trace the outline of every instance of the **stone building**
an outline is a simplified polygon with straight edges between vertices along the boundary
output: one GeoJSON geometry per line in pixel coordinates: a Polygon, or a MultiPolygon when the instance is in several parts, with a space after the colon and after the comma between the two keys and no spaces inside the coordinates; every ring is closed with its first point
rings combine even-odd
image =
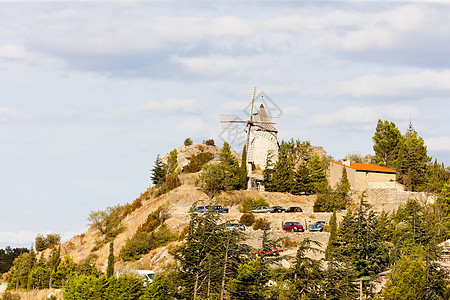
{"type": "Polygon", "coordinates": [[[390,186],[395,187],[396,183],[396,170],[391,169],[373,164],[353,163],[347,159],[343,159],[341,162],[335,161],[330,162],[329,179],[330,186],[335,187],[342,177],[343,168],[346,168],[348,178],[351,188],[362,190],[365,190],[371,188],[381,188],[379,187],[389,188],[390,186]]]}
{"type": "Polygon", "coordinates": [[[266,168],[267,158],[269,154],[271,155],[273,164],[277,160],[279,144],[278,145],[277,134],[278,132],[273,121],[268,114],[263,104],[261,104],[257,112],[252,116],[250,124],[245,129],[247,133],[250,129],[249,138],[249,145],[247,151],[247,164],[249,172],[249,184],[248,188],[251,190],[259,190],[263,189],[261,183],[263,179],[262,171],[266,168]]]}

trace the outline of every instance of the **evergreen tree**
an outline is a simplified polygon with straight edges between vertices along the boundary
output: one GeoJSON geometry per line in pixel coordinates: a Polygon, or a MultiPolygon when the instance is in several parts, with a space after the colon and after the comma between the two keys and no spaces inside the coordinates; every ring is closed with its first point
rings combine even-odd
{"type": "Polygon", "coordinates": [[[373,149],[376,155],[373,157],[373,161],[377,164],[391,168],[395,167],[399,154],[400,147],[399,146],[403,141],[403,137],[400,132],[395,123],[387,121],[378,120],[378,121],[375,133],[372,139],[374,143],[373,149]]]}
{"type": "Polygon", "coordinates": [[[188,137],[188,138],[185,139],[183,144],[185,145],[183,146],[191,146],[193,143],[192,139],[188,137]]]}
{"type": "Polygon", "coordinates": [[[320,186],[324,183],[327,183],[327,180],[326,175],[322,167],[320,158],[318,154],[314,154],[311,159],[308,163],[308,167],[310,171],[310,180],[314,190],[312,191],[316,192],[318,191],[320,186]]]}
{"type": "Polygon", "coordinates": [[[50,258],[48,263],[49,267],[50,276],[49,281],[49,288],[51,289],[53,285],[53,278],[56,272],[61,260],[60,257],[60,246],[61,248],[60,244],[58,247],[54,246],[51,253],[50,258]]]}
{"type": "Polygon", "coordinates": [[[310,194],[314,189],[311,181],[309,169],[307,165],[306,164],[302,164],[297,167],[297,169],[294,174],[294,183],[292,189],[292,194],[297,195],[306,194],[310,194]]]}
{"type": "Polygon", "coordinates": [[[241,164],[239,169],[240,179],[240,183],[239,185],[240,189],[247,189],[248,179],[247,160],[247,152],[245,144],[244,146],[242,155],[241,164]]]}
{"type": "Polygon", "coordinates": [[[427,155],[427,150],[422,137],[418,136],[417,131],[407,132],[405,135],[404,150],[401,151],[401,161],[398,165],[397,176],[401,183],[405,185],[409,190],[416,191],[422,189],[426,179],[426,174],[427,166],[430,160],[430,159],[427,155]]]}
{"type": "Polygon", "coordinates": [[[329,223],[330,227],[330,234],[327,246],[325,253],[325,260],[329,261],[333,254],[334,249],[338,246],[337,237],[337,222],[336,211],[333,211],[333,214],[331,218],[329,223]]]}
{"type": "Polygon", "coordinates": [[[175,149],[171,151],[170,150],[169,155],[167,161],[167,169],[166,176],[170,175],[171,174],[177,174],[178,172],[178,162],[177,149],[175,149]]]}
{"type": "Polygon", "coordinates": [[[278,154],[278,159],[275,165],[272,175],[272,180],[270,185],[268,191],[281,192],[290,192],[292,189],[294,178],[294,169],[293,158],[288,149],[287,144],[283,141],[280,147],[278,154]]]}
{"type": "Polygon", "coordinates": [[[269,279],[269,271],[268,267],[264,264],[260,258],[256,259],[240,266],[238,270],[237,277],[229,282],[229,289],[232,299],[241,300],[264,300],[264,293],[267,288],[266,285],[269,279]]]}
{"type": "Polygon", "coordinates": [[[152,173],[151,178],[153,184],[158,186],[163,184],[166,180],[166,167],[162,162],[160,158],[160,155],[157,155],[157,156],[154,167],[152,168],[151,173],[152,173]]]}
{"type": "Polygon", "coordinates": [[[107,277],[111,277],[114,276],[114,265],[115,261],[114,252],[114,242],[112,239],[109,246],[110,246],[108,259],[107,272],[107,277]]]}

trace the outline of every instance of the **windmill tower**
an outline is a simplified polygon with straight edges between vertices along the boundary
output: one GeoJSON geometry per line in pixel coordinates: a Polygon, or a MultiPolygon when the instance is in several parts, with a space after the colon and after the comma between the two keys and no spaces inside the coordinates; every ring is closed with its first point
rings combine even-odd
{"type": "Polygon", "coordinates": [[[263,94],[257,97],[261,99],[261,103],[255,114],[254,109],[257,90],[255,86],[252,90],[251,99],[249,109],[249,116],[248,120],[241,120],[235,115],[221,115],[221,122],[224,128],[230,129],[233,124],[237,125],[241,124],[245,124],[247,157],[246,161],[249,179],[248,189],[262,189],[261,183],[263,179],[262,171],[266,168],[267,159],[270,154],[273,163],[276,161],[278,153],[278,147],[277,134],[278,132],[272,119],[267,112],[263,102],[263,94]]]}

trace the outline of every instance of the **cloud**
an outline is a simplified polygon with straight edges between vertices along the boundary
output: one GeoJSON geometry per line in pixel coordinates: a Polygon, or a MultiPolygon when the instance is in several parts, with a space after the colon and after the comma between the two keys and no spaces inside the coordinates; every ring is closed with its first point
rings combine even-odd
{"type": "Polygon", "coordinates": [[[11,232],[0,232],[0,243],[3,244],[21,244],[32,243],[37,234],[28,230],[27,231],[11,232]]]}
{"type": "Polygon", "coordinates": [[[450,90],[450,70],[435,71],[433,70],[415,70],[415,72],[393,75],[366,75],[357,77],[350,80],[338,82],[332,85],[321,88],[310,89],[307,94],[320,97],[345,96],[349,96],[357,98],[373,96],[408,96],[412,97],[429,96],[447,94],[450,90]]]}
{"type": "Polygon", "coordinates": [[[305,114],[305,110],[302,108],[295,106],[289,106],[282,109],[283,115],[288,116],[302,116],[305,114]]]}
{"type": "Polygon", "coordinates": [[[27,115],[19,111],[15,110],[5,107],[0,107],[0,122],[6,122],[10,120],[17,119],[27,119],[28,117],[27,115]]]}
{"type": "Polygon", "coordinates": [[[375,123],[378,119],[401,120],[408,120],[410,117],[410,113],[416,116],[419,115],[418,109],[412,106],[392,104],[393,105],[371,106],[351,106],[343,108],[333,112],[319,113],[313,115],[310,121],[313,125],[326,126],[344,124],[364,124],[375,123]]]}
{"type": "Polygon", "coordinates": [[[199,137],[200,136],[211,136],[211,132],[210,128],[202,119],[196,118],[187,118],[179,122],[176,126],[176,130],[181,133],[187,136],[191,136],[191,137],[195,136],[199,137]]]}
{"type": "Polygon", "coordinates": [[[446,137],[445,136],[441,137],[433,137],[426,139],[425,144],[426,144],[429,151],[444,152],[450,151],[450,137],[446,137]]]}
{"type": "Polygon", "coordinates": [[[168,98],[161,102],[154,101],[150,101],[142,105],[135,106],[129,107],[124,107],[118,108],[109,112],[101,112],[96,114],[96,118],[114,118],[121,117],[130,116],[138,114],[173,113],[185,112],[186,113],[194,113],[199,111],[200,105],[197,99],[190,99],[168,98]]]}

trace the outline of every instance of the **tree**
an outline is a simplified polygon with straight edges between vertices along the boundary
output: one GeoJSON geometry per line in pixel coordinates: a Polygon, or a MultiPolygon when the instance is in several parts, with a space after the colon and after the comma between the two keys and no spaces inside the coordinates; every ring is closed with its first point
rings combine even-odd
{"type": "Polygon", "coordinates": [[[110,247],[109,252],[107,270],[107,277],[111,277],[114,276],[114,265],[115,261],[114,252],[114,243],[113,239],[110,243],[110,247]]]}
{"type": "Polygon", "coordinates": [[[337,224],[336,211],[333,211],[333,215],[330,219],[329,226],[330,224],[330,234],[327,246],[325,253],[325,260],[329,261],[333,254],[334,249],[338,246],[337,237],[337,224]]]}
{"type": "Polygon", "coordinates": [[[309,168],[306,164],[302,164],[297,167],[297,169],[294,174],[294,181],[292,189],[292,194],[296,195],[307,194],[311,193],[314,189],[313,185],[311,181],[309,168]]]}
{"type": "Polygon", "coordinates": [[[200,179],[204,182],[203,186],[206,192],[212,197],[216,192],[221,191],[228,191],[238,189],[240,185],[240,174],[239,165],[235,157],[232,155],[230,145],[226,142],[224,142],[222,150],[219,154],[220,160],[220,164],[210,165],[206,165],[203,169],[200,179]]]}
{"type": "Polygon", "coordinates": [[[163,184],[166,180],[167,168],[167,166],[163,164],[160,158],[160,156],[158,153],[156,160],[155,159],[155,164],[151,171],[152,175],[151,174],[151,179],[153,184],[159,186],[163,184]]]}
{"type": "Polygon", "coordinates": [[[423,189],[422,185],[426,182],[426,174],[427,166],[431,159],[427,155],[427,148],[424,144],[423,138],[419,136],[416,131],[409,131],[405,134],[403,150],[401,151],[402,156],[398,165],[397,174],[399,180],[410,190],[415,191],[423,189]]]}
{"type": "Polygon", "coordinates": [[[188,137],[188,138],[185,139],[183,144],[185,145],[183,146],[191,146],[193,143],[192,139],[188,137]]]}
{"type": "Polygon", "coordinates": [[[383,291],[383,296],[387,299],[426,299],[424,293],[424,289],[426,282],[426,265],[421,259],[413,259],[403,255],[397,262],[392,271],[392,273],[383,291]]]}
{"type": "Polygon", "coordinates": [[[238,270],[237,277],[230,282],[229,287],[230,292],[232,299],[241,300],[261,300],[265,298],[263,296],[266,289],[266,284],[269,279],[269,271],[266,265],[262,261],[262,259],[258,258],[257,259],[249,262],[240,266],[238,270]]]}
{"type": "Polygon", "coordinates": [[[327,180],[326,175],[322,167],[320,158],[318,154],[314,154],[311,159],[308,163],[308,167],[310,171],[310,180],[313,187],[313,191],[316,192],[320,189],[319,188],[323,183],[327,183],[327,180]]]}
{"type": "Polygon", "coordinates": [[[248,179],[247,160],[247,154],[246,145],[244,145],[242,156],[241,163],[239,170],[240,178],[240,183],[239,185],[240,189],[246,189],[247,187],[248,179]]]}
{"type": "Polygon", "coordinates": [[[177,174],[178,172],[178,160],[177,149],[175,149],[171,151],[170,150],[169,155],[167,161],[167,169],[166,176],[168,176],[171,174],[177,174]]]}
{"type": "Polygon", "coordinates": [[[271,178],[271,182],[269,186],[265,186],[268,191],[279,192],[291,192],[294,180],[294,169],[293,157],[289,152],[289,148],[287,143],[283,141],[280,147],[278,154],[278,159],[274,167],[271,178]]]}
{"type": "Polygon", "coordinates": [[[383,121],[379,119],[377,125],[375,133],[372,139],[374,143],[373,149],[375,153],[375,156],[373,156],[373,161],[377,164],[390,168],[394,168],[396,165],[396,160],[398,159],[399,155],[400,146],[404,139],[402,135],[396,125],[392,122],[387,121],[383,121]]]}

